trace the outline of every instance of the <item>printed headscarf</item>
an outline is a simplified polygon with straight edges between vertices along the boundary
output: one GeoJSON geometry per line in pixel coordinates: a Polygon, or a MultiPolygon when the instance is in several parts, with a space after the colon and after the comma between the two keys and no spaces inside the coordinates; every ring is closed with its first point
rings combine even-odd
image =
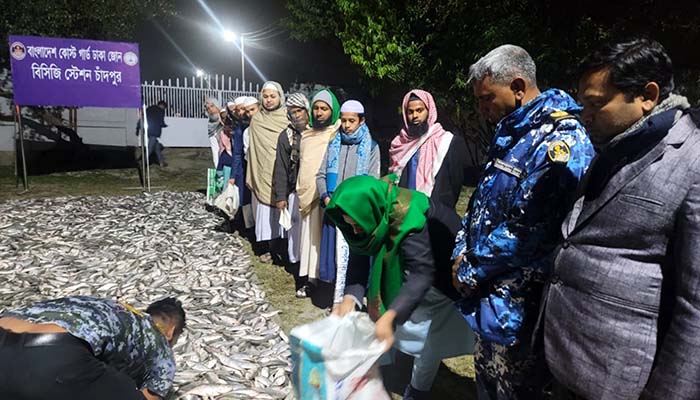
{"type": "MultiPolygon", "coordinates": [[[[302,93],[297,92],[288,96],[286,102],[287,114],[290,124],[286,129],[287,138],[290,144],[292,144],[294,140],[294,133],[297,132],[302,133],[308,126],[308,120],[310,109],[308,98],[302,93]],[[295,121],[290,110],[293,107],[297,107],[306,110],[307,116],[307,120],[304,126],[299,126],[304,121],[295,121]]],[[[295,147],[298,149],[298,143],[296,146],[292,146],[293,158],[298,161],[299,154],[295,147]]]]}
{"type": "Polygon", "coordinates": [[[308,113],[310,111],[310,107],[308,98],[302,93],[297,92],[290,94],[286,101],[286,105],[288,108],[293,107],[297,107],[305,109],[308,113]]]}
{"type": "Polygon", "coordinates": [[[419,161],[416,173],[416,189],[429,196],[431,195],[434,185],[436,176],[442,164],[448,146],[452,139],[452,134],[444,130],[441,124],[437,122],[437,108],[433,97],[429,92],[418,89],[408,91],[403,100],[403,113],[404,127],[396,137],[392,140],[389,152],[390,158],[390,164],[389,171],[396,174],[400,177],[405,167],[416,152],[420,149],[419,161]],[[412,94],[418,97],[426,106],[428,110],[428,132],[418,137],[413,137],[408,134],[408,122],[406,110],[412,94]]]}

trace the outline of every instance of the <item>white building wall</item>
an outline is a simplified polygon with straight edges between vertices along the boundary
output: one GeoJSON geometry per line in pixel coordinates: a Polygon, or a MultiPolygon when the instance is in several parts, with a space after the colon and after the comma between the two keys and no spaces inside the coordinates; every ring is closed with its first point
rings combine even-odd
{"type": "Polygon", "coordinates": [[[166,117],[165,122],[168,127],[163,129],[161,141],[165,147],[209,147],[210,144],[207,132],[207,127],[208,119],[200,118],[188,118],[166,117]]]}
{"type": "MultiPolygon", "coordinates": [[[[207,133],[207,120],[204,116],[204,100],[211,97],[217,98],[222,105],[238,96],[259,96],[259,84],[248,83],[248,87],[244,89],[237,79],[223,76],[210,76],[163,82],[143,82],[142,87],[143,98],[147,106],[153,104],[162,99],[168,102],[165,121],[168,127],[163,130],[161,141],[165,147],[210,147],[207,133]]],[[[135,135],[138,118],[138,109],[83,107],[77,109],[77,133],[85,144],[122,147],[139,145],[139,138],[135,135]]],[[[14,151],[15,123],[0,121],[0,152],[14,151]]],[[[0,103],[0,115],[12,115],[11,98],[1,98],[0,103]]],[[[64,111],[63,120],[69,121],[68,111],[64,111]]],[[[0,79],[4,78],[8,71],[0,71],[0,79]]],[[[36,140],[49,140],[42,137],[36,140]]],[[[11,80],[6,83],[11,87],[11,80]]]]}

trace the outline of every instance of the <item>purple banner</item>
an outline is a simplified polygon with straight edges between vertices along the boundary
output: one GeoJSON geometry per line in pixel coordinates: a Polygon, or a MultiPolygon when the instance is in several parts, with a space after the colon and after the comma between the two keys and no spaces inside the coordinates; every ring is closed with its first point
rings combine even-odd
{"type": "Polygon", "coordinates": [[[22,36],[11,36],[9,40],[14,97],[15,103],[20,105],[55,106],[84,106],[130,108],[139,108],[141,104],[140,73],[138,44],[74,39],[22,36]]]}

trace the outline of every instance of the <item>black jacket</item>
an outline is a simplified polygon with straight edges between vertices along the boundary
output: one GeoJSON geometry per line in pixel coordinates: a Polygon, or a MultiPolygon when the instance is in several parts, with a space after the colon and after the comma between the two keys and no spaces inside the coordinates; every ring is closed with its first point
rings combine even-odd
{"type": "Polygon", "coordinates": [[[160,137],[162,133],[162,128],[167,127],[164,120],[165,115],[165,111],[157,105],[151,105],[146,110],[146,117],[148,124],[148,131],[147,133],[149,137],[160,137]]]}
{"type": "Polygon", "coordinates": [[[273,197],[275,202],[282,201],[287,201],[288,195],[296,190],[296,182],[298,173],[299,155],[299,146],[301,133],[295,129],[291,126],[281,132],[278,138],[276,153],[276,158],[273,171],[273,197]],[[289,143],[288,130],[292,131],[292,143],[289,143]]]}
{"type": "MultiPolygon", "coordinates": [[[[442,164],[436,176],[433,191],[430,197],[448,207],[454,208],[459,198],[465,179],[465,170],[468,166],[467,155],[468,153],[464,139],[458,134],[454,135],[442,164]]],[[[408,174],[404,172],[399,180],[399,187],[408,188],[408,174]]]]}

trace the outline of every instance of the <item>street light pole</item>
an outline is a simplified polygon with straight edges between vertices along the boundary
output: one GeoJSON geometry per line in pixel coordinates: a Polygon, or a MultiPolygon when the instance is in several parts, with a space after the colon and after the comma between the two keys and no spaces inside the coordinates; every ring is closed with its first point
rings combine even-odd
{"type": "Polygon", "coordinates": [[[244,36],[242,35],[240,36],[241,42],[241,63],[242,79],[242,83],[243,89],[245,92],[245,53],[244,40],[244,36]]]}
{"type": "Polygon", "coordinates": [[[236,37],[240,37],[241,66],[241,70],[242,90],[245,91],[245,53],[244,34],[239,35],[232,31],[228,30],[224,30],[222,33],[225,40],[229,42],[235,43],[236,37]]]}

